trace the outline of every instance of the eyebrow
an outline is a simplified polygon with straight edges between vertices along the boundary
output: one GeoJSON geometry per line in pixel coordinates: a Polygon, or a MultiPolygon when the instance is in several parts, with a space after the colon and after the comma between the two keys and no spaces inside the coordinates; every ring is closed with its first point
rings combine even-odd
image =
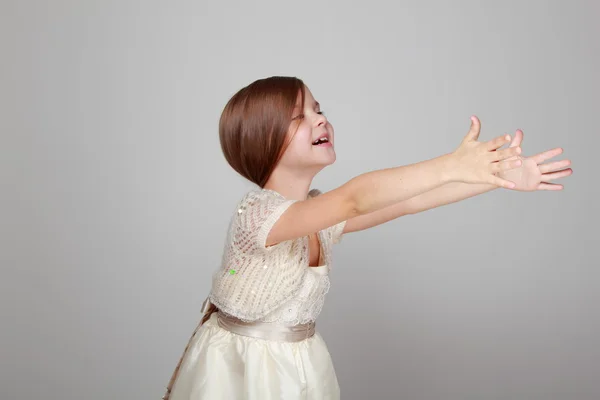
{"type": "MultiPolygon", "coordinates": [[[[319,102],[315,100],[313,104],[313,107],[320,107],[320,103],[319,102]]],[[[302,108],[302,106],[298,104],[294,106],[295,110],[297,108],[302,108]]]]}

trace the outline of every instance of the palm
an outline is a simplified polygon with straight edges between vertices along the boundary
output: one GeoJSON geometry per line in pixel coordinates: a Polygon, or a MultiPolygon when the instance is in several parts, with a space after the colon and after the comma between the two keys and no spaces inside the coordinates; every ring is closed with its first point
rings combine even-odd
{"type": "MultiPolygon", "coordinates": [[[[546,161],[562,153],[562,148],[556,148],[535,155],[530,157],[516,156],[510,158],[506,160],[515,160],[519,159],[522,161],[521,166],[510,170],[503,171],[498,174],[499,177],[515,183],[517,185],[511,190],[524,191],[549,190],[561,190],[564,186],[557,184],[552,184],[548,181],[568,176],[572,173],[572,169],[567,168],[570,164],[569,159],[542,164],[546,161]]],[[[517,130],[510,147],[520,146],[523,139],[523,131],[517,130]]]]}

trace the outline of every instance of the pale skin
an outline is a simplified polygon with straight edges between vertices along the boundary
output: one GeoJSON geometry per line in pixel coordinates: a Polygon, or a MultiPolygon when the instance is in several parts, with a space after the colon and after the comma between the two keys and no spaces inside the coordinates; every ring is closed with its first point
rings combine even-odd
{"type": "Polygon", "coordinates": [[[410,165],[369,172],[356,177],[339,187],[307,201],[307,195],[314,177],[321,169],[335,161],[334,138],[334,129],[321,111],[310,90],[306,87],[306,97],[304,105],[300,104],[300,97],[294,115],[295,119],[290,126],[291,143],[265,186],[278,192],[288,199],[299,200],[284,212],[268,234],[266,246],[270,246],[286,240],[309,236],[309,265],[316,266],[319,259],[320,246],[317,237],[314,233],[346,220],[343,234],[356,232],[377,226],[405,215],[414,214],[459,201],[500,188],[518,191],[562,190],[564,186],[550,182],[573,174],[569,160],[546,162],[562,153],[562,148],[556,148],[528,157],[520,155],[524,132],[517,130],[512,141],[510,135],[503,135],[486,142],[478,142],[481,126],[478,117],[471,117],[471,127],[458,148],[453,152],[433,159],[410,165]],[[312,146],[313,141],[324,134],[328,135],[331,146],[312,146]],[[508,148],[502,149],[508,143],[508,148]]]}
{"type": "MultiPolygon", "coordinates": [[[[500,188],[493,184],[471,184],[460,182],[453,182],[368,214],[352,218],[345,224],[344,233],[360,231],[377,226],[405,215],[414,214],[463,200],[500,188]]],[[[522,165],[518,168],[500,173],[499,176],[513,182],[518,186],[511,190],[522,191],[553,190],[563,190],[563,185],[548,183],[555,180],[572,174],[572,169],[568,168],[571,164],[570,160],[564,160],[543,164],[546,161],[561,154],[563,150],[559,148],[555,148],[529,157],[514,156],[522,161],[522,165]]],[[[514,147],[521,146],[524,135],[521,130],[517,130],[510,146],[514,147]]]]}

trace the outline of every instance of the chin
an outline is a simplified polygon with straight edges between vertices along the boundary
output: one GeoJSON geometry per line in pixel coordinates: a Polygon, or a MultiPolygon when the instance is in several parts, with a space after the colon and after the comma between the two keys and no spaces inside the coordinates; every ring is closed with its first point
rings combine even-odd
{"type": "Polygon", "coordinates": [[[325,159],[322,163],[321,161],[321,165],[326,166],[334,164],[336,160],[336,156],[334,152],[333,155],[326,160],[325,159]]]}
{"type": "Polygon", "coordinates": [[[336,160],[336,155],[335,151],[331,151],[326,154],[317,154],[319,155],[312,154],[310,158],[312,159],[309,163],[310,165],[317,166],[321,168],[334,164],[336,160]]]}

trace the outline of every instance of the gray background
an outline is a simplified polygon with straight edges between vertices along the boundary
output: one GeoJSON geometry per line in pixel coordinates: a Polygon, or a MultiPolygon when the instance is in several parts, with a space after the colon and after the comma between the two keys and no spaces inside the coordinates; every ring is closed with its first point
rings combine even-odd
{"type": "Polygon", "coordinates": [[[597,19],[600,15],[598,2],[425,2],[309,2],[75,1],[2,1],[0,13],[0,175],[1,349],[0,394],[1,399],[158,399],[200,315],[199,310],[220,257],[227,224],[236,203],[251,185],[239,178],[225,162],[218,143],[217,124],[223,105],[236,90],[256,79],[273,75],[294,75],[304,79],[336,128],[337,162],[319,175],[313,185],[326,192],[363,172],[425,160],[455,149],[468,129],[470,114],[481,117],[483,141],[522,128],[526,156],[561,145],[575,170],[562,192],[515,193],[501,190],[346,236],[336,249],[332,288],[318,324],[334,359],[344,399],[545,399],[600,399],[600,272],[592,248],[598,246],[597,169],[593,157],[599,144],[597,124],[600,62],[597,19]]]}

